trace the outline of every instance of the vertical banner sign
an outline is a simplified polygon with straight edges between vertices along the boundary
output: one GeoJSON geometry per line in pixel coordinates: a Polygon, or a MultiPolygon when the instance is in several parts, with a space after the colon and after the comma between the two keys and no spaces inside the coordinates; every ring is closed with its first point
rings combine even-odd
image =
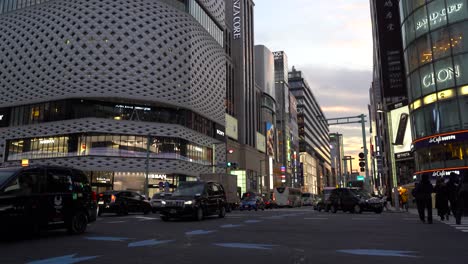
{"type": "Polygon", "coordinates": [[[240,39],[242,34],[241,29],[242,24],[241,17],[241,1],[239,0],[234,0],[233,3],[233,38],[236,39],[240,39]]]}
{"type": "Polygon", "coordinates": [[[378,25],[378,39],[380,52],[381,70],[381,79],[384,97],[391,97],[406,96],[406,90],[405,73],[403,59],[403,51],[398,2],[400,0],[375,0],[378,25]]]}

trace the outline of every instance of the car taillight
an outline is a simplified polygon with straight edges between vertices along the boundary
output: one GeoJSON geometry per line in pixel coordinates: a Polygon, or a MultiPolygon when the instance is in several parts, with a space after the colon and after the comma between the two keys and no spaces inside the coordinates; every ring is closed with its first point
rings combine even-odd
{"type": "Polygon", "coordinates": [[[111,202],[115,202],[116,198],[116,196],[115,195],[111,195],[111,202]]]}
{"type": "Polygon", "coordinates": [[[95,191],[92,191],[91,196],[93,201],[97,201],[97,196],[95,191]]]}
{"type": "Polygon", "coordinates": [[[101,192],[101,194],[99,194],[99,197],[103,197],[104,196],[101,192]]]}

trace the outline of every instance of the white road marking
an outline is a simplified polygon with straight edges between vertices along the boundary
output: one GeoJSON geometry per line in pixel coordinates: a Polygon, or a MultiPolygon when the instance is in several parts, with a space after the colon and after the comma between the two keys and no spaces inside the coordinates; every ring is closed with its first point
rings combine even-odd
{"type": "Polygon", "coordinates": [[[123,223],[128,221],[113,221],[109,222],[106,222],[111,224],[116,223],[123,223]]]}
{"type": "Polygon", "coordinates": [[[377,218],[352,218],[352,220],[371,220],[369,221],[377,220],[377,218]]]}
{"type": "Polygon", "coordinates": [[[313,218],[315,217],[311,217],[309,218],[303,218],[306,220],[327,220],[330,218],[323,218],[317,217],[313,218]]]}

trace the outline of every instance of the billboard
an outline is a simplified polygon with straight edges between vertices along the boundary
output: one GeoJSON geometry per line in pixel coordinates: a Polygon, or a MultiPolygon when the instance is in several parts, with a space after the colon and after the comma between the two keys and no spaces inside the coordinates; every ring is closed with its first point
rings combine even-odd
{"type": "Polygon", "coordinates": [[[391,122],[392,140],[393,149],[395,154],[411,151],[412,138],[411,123],[409,113],[409,109],[408,104],[404,106],[390,111],[391,122]]]}
{"type": "Polygon", "coordinates": [[[274,158],[275,154],[274,147],[274,135],[275,131],[274,126],[272,123],[267,122],[266,125],[266,145],[267,155],[274,158]]]}
{"type": "Polygon", "coordinates": [[[226,122],[225,133],[227,136],[236,140],[238,140],[238,123],[237,119],[227,114],[225,114],[226,122]]]}
{"type": "Polygon", "coordinates": [[[266,139],[265,136],[258,132],[256,132],[256,148],[261,152],[265,153],[266,149],[266,145],[265,143],[266,139]]]}

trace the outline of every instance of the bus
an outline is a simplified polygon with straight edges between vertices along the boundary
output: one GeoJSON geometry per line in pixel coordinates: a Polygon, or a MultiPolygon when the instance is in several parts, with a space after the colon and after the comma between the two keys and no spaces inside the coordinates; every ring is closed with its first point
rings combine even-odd
{"type": "Polygon", "coordinates": [[[274,189],[274,196],[276,200],[277,206],[282,207],[286,206],[291,207],[300,207],[302,204],[301,197],[302,193],[300,189],[282,186],[283,187],[278,187],[274,189]]]}

